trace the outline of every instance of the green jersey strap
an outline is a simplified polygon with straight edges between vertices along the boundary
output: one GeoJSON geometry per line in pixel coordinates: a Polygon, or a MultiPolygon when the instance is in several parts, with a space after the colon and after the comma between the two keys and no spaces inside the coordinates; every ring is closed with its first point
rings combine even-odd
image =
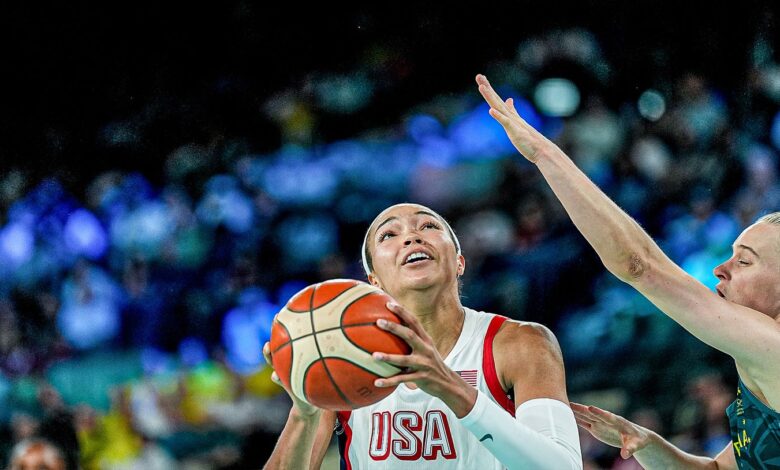
{"type": "Polygon", "coordinates": [[[725,410],[729,420],[734,453],[740,470],[780,469],[780,414],[759,400],[744,384],[740,378],[738,386],[736,400],[725,410]]]}

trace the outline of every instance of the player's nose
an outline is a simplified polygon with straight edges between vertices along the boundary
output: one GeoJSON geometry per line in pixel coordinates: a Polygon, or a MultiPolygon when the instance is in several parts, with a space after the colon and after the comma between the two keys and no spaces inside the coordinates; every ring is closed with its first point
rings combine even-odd
{"type": "Polygon", "coordinates": [[[728,261],[726,261],[717,266],[713,269],[713,273],[718,279],[722,280],[726,280],[730,279],[730,273],[728,269],[728,261]]]}
{"type": "Polygon", "coordinates": [[[408,237],[404,240],[404,245],[407,246],[411,245],[413,243],[423,244],[422,238],[418,235],[413,235],[408,237]]]}

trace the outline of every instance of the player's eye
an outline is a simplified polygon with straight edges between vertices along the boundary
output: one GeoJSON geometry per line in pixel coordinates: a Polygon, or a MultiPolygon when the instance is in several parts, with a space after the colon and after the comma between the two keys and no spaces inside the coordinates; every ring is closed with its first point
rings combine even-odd
{"type": "Polygon", "coordinates": [[[440,229],[441,227],[437,224],[433,222],[427,222],[423,224],[422,228],[425,229],[429,228],[440,229]]]}
{"type": "Polygon", "coordinates": [[[377,238],[378,241],[381,242],[395,235],[390,231],[383,231],[385,232],[380,233],[378,237],[377,238]]]}
{"type": "Polygon", "coordinates": [[[750,264],[749,261],[743,260],[744,259],[739,259],[738,262],[741,265],[748,265],[750,264]]]}

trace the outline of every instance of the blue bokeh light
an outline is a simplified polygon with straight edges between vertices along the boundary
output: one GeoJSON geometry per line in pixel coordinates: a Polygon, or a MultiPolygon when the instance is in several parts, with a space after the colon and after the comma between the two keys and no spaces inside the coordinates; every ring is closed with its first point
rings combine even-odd
{"type": "Polygon", "coordinates": [[[9,264],[13,267],[17,267],[32,259],[35,242],[34,236],[30,228],[22,223],[12,223],[0,230],[0,254],[4,259],[5,263],[9,264]]]}
{"type": "Polygon", "coordinates": [[[76,255],[84,256],[92,260],[100,259],[104,254],[108,245],[107,234],[98,220],[92,213],[84,209],[78,209],[71,214],[68,218],[64,228],[64,240],[68,248],[76,255]]]}

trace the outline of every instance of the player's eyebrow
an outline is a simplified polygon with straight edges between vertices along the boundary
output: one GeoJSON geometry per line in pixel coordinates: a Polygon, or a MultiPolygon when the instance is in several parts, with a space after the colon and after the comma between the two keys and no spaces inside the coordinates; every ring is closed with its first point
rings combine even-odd
{"type": "Polygon", "coordinates": [[[393,220],[397,220],[398,219],[396,216],[392,216],[386,219],[376,227],[375,232],[375,233],[384,225],[388,223],[393,220]]]}
{"type": "Polygon", "coordinates": [[[740,244],[741,245],[737,245],[737,247],[749,251],[758,258],[760,258],[760,257],[756,251],[750,247],[749,246],[740,244]]]}
{"type": "MultiPolygon", "coordinates": [[[[377,226],[374,233],[377,233],[382,226],[394,220],[398,220],[398,217],[394,216],[391,216],[386,219],[381,223],[377,226]]],[[[428,211],[423,210],[415,212],[415,215],[427,215],[437,219],[439,218],[434,214],[428,211]]]]}
{"type": "Polygon", "coordinates": [[[417,215],[428,215],[434,218],[438,219],[438,217],[434,214],[430,212],[423,210],[422,210],[415,213],[417,215]]]}

